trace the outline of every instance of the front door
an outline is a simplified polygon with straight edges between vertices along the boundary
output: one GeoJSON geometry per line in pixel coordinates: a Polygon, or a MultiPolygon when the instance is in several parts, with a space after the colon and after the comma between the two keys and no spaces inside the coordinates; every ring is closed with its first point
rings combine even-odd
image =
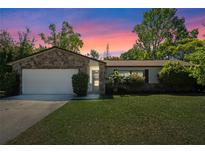
{"type": "Polygon", "coordinates": [[[93,70],[92,73],[92,92],[94,93],[98,93],[99,91],[99,70],[93,70]]]}

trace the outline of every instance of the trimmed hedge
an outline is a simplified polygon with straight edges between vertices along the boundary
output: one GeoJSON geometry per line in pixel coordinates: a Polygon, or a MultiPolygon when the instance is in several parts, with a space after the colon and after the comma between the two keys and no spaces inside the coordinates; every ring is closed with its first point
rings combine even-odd
{"type": "Polygon", "coordinates": [[[86,96],[87,94],[88,88],[89,76],[85,73],[79,72],[81,73],[75,74],[72,76],[72,81],[73,91],[76,95],[77,93],[77,96],[86,96]]]}

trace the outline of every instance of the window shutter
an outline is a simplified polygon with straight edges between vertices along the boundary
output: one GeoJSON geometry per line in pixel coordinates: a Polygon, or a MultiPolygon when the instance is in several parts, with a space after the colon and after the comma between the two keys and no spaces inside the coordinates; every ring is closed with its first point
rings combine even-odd
{"type": "Polygon", "coordinates": [[[149,83],[149,70],[147,69],[145,69],[145,83],[149,83]]]}

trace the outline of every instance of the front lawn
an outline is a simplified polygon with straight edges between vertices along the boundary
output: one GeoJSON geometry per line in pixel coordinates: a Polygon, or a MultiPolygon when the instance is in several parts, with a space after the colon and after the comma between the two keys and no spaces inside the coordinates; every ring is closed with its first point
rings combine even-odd
{"type": "Polygon", "coordinates": [[[147,96],[123,96],[125,97],[116,96],[112,99],[108,99],[95,101],[72,101],[68,103],[42,120],[7,144],[205,144],[205,96],[185,96],[163,95],[149,95],[147,96]]]}

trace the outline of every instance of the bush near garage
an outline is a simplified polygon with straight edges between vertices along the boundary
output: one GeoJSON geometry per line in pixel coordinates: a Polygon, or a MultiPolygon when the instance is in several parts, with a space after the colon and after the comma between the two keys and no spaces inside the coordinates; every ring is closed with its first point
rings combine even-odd
{"type": "Polygon", "coordinates": [[[18,75],[14,72],[7,72],[6,74],[5,72],[1,85],[3,87],[2,91],[5,91],[5,94],[8,96],[14,95],[18,94],[19,88],[19,79],[18,75]]]}
{"type": "Polygon", "coordinates": [[[18,73],[12,72],[12,68],[9,66],[1,65],[0,68],[0,89],[1,93],[7,96],[15,95],[18,94],[19,90],[19,76],[16,74],[18,73]]]}
{"type": "Polygon", "coordinates": [[[7,72],[12,72],[12,67],[7,65],[0,65],[0,75],[5,74],[7,72]]]}
{"type": "Polygon", "coordinates": [[[167,62],[161,70],[159,74],[159,77],[160,85],[161,83],[166,90],[167,91],[171,91],[175,92],[180,91],[195,91],[196,89],[196,80],[192,77],[190,75],[189,68],[186,66],[181,65],[179,62],[167,62]]]}
{"type": "Polygon", "coordinates": [[[78,96],[86,96],[88,91],[88,87],[89,77],[86,73],[79,72],[81,73],[75,74],[72,76],[72,80],[73,92],[78,96]]]}

